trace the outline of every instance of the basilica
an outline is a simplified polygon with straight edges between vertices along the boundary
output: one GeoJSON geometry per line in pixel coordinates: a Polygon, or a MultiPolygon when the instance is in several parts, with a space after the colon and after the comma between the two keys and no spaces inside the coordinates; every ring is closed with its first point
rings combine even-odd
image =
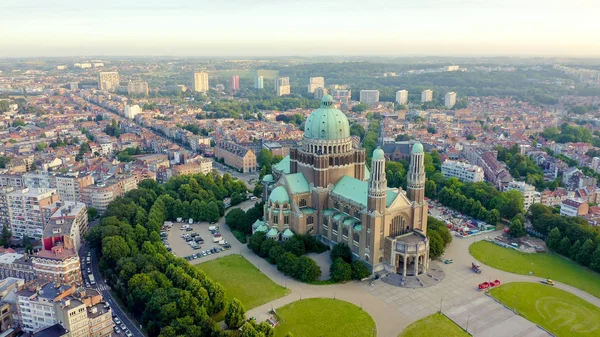
{"type": "Polygon", "coordinates": [[[350,247],[354,258],[362,260],[373,272],[383,272],[398,273],[404,276],[424,274],[429,266],[429,242],[426,236],[428,207],[424,197],[425,174],[423,145],[417,142],[412,145],[407,181],[407,191],[387,187],[384,151],[379,148],[374,150],[369,171],[367,167],[365,150],[350,135],[349,121],[345,115],[333,105],[333,98],[325,94],[319,108],[312,112],[305,122],[305,133],[301,146],[290,149],[290,155],[273,167],[273,174],[263,177],[264,221],[257,221],[253,226],[253,232],[263,231],[268,238],[275,240],[286,240],[297,234],[311,234],[330,246],[343,243],[350,247]]]}

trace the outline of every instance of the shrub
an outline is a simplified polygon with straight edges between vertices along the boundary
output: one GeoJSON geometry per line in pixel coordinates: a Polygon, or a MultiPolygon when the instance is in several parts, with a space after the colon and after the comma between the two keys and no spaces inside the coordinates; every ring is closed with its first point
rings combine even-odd
{"type": "Polygon", "coordinates": [[[263,242],[267,239],[266,237],[266,233],[261,231],[258,231],[251,236],[248,241],[248,248],[252,250],[254,253],[258,255],[263,242]]]}
{"type": "Polygon", "coordinates": [[[346,262],[340,257],[336,259],[330,268],[331,279],[337,282],[346,282],[352,279],[352,269],[350,264],[346,262]]]}
{"type": "Polygon", "coordinates": [[[344,262],[348,263],[348,264],[352,262],[352,254],[350,249],[347,245],[342,243],[339,243],[335,245],[331,251],[330,256],[332,262],[334,262],[339,258],[341,258],[344,262]]]}
{"type": "Polygon", "coordinates": [[[290,276],[294,276],[296,272],[299,258],[293,254],[289,252],[287,252],[282,255],[281,255],[277,261],[277,269],[283,273],[290,276]]]}
{"type": "Polygon", "coordinates": [[[232,233],[236,239],[242,243],[247,243],[246,234],[242,232],[237,230],[233,230],[232,233]]]}
{"type": "Polygon", "coordinates": [[[295,278],[307,283],[313,282],[321,276],[321,269],[314,260],[306,256],[303,256],[298,259],[297,269],[295,274],[295,278]]]}
{"type": "Polygon", "coordinates": [[[314,252],[319,254],[324,252],[328,250],[330,248],[329,247],[318,240],[313,236],[306,234],[304,235],[296,235],[304,242],[305,250],[307,253],[314,252]]]}
{"type": "Polygon", "coordinates": [[[286,253],[284,249],[280,246],[279,245],[272,247],[269,251],[268,261],[272,264],[276,264],[279,259],[282,255],[286,253]]]}
{"type": "Polygon", "coordinates": [[[371,274],[368,268],[362,261],[358,260],[354,260],[351,264],[352,274],[352,279],[359,280],[360,280],[367,277],[371,274]]]}
{"type": "Polygon", "coordinates": [[[267,239],[262,242],[259,253],[258,255],[263,258],[267,258],[271,249],[276,246],[280,246],[278,242],[274,240],[267,239]]]}
{"type": "Polygon", "coordinates": [[[289,239],[283,242],[282,246],[285,251],[288,252],[292,253],[298,257],[303,256],[306,252],[305,246],[303,240],[297,236],[294,236],[289,239]]]}

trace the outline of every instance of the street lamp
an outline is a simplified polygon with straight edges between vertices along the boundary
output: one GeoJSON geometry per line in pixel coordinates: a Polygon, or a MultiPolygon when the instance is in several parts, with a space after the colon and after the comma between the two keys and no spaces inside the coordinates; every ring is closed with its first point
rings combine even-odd
{"type": "Polygon", "coordinates": [[[470,315],[470,313],[467,318],[466,327],[466,331],[468,334],[468,327],[470,315]]]}

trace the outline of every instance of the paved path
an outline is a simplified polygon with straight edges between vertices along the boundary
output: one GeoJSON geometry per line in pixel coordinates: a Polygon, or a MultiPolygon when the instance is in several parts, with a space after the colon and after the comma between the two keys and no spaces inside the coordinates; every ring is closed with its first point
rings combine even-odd
{"type": "MultiPolygon", "coordinates": [[[[267,318],[269,309],[278,308],[301,299],[319,297],[341,299],[361,307],[375,319],[378,337],[396,337],[408,324],[439,311],[440,307],[444,312],[454,310],[458,324],[464,326],[468,317],[460,314],[460,308],[474,301],[488,302],[492,301],[496,306],[489,304],[488,308],[498,315],[513,314],[498,325],[487,327],[474,325],[469,328],[477,329],[477,337],[509,337],[518,336],[513,331],[521,331],[526,337],[545,336],[534,324],[514,314],[479,291],[476,286],[483,281],[499,279],[504,283],[511,282],[540,282],[541,278],[510,273],[484,266],[482,274],[476,274],[470,270],[470,263],[475,260],[469,253],[468,248],[473,242],[485,239],[485,234],[478,237],[463,239],[455,238],[446,251],[445,257],[454,259],[455,263],[441,266],[445,274],[444,281],[433,287],[412,289],[395,287],[378,280],[372,285],[368,282],[354,282],[343,284],[321,286],[305,284],[294,280],[278,272],[276,267],[256,255],[244,245],[235,246],[233,251],[242,255],[276,283],[291,289],[291,294],[248,311],[247,315],[256,317],[259,321],[267,318]]],[[[600,307],[600,299],[573,287],[557,282],[556,287],[565,290],[583,298],[600,307]]],[[[228,226],[222,226],[221,231],[230,235],[228,226]]],[[[489,234],[489,238],[500,235],[500,231],[489,234]]]]}

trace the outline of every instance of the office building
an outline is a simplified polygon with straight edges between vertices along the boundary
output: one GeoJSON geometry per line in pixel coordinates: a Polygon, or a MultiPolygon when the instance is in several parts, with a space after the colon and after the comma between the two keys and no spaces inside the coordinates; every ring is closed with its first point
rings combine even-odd
{"type": "Polygon", "coordinates": [[[239,145],[233,142],[225,141],[220,141],[216,143],[215,152],[215,159],[222,159],[224,163],[235,168],[243,173],[251,172],[255,172],[257,167],[256,155],[253,151],[245,147],[239,145]]]}
{"type": "Polygon", "coordinates": [[[536,203],[540,203],[541,196],[540,193],[536,192],[535,186],[530,185],[524,182],[514,181],[510,181],[505,190],[516,190],[520,192],[523,196],[523,207],[526,212],[532,204],[536,203]]]}
{"type": "Polygon", "coordinates": [[[128,84],[128,94],[131,95],[140,95],[147,96],[148,94],[148,83],[143,81],[130,81],[128,84]]]}
{"type": "Polygon", "coordinates": [[[442,165],[441,170],[442,174],[447,178],[455,177],[461,181],[466,182],[484,182],[484,172],[482,168],[476,165],[472,165],[467,163],[456,161],[450,160],[446,160],[442,165]]]}
{"type": "Polygon", "coordinates": [[[421,94],[421,101],[422,103],[431,102],[433,99],[433,91],[430,89],[425,89],[427,90],[423,90],[421,94]]]}
{"type": "Polygon", "coordinates": [[[193,74],[193,90],[197,92],[206,92],[209,90],[209,86],[208,73],[202,72],[197,72],[193,74]]]}
{"type": "Polygon", "coordinates": [[[230,91],[234,92],[239,90],[240,86],[239,85],[239,76],[235,75],[237,76],[231,76],[229,80],[229,85],[230,91]]]}
{"type": "Polygon", "coordinates": [[[314,93],[317,88],[325,88],[325,84],[324,79],[323,77],[311,77],[309,78],[308,89],[308,93],[314,93]]]}
{"type": "Polygon", "coordinates": [[[7,199],[10,227],[13,236],[17,238],[21,238],[25,235],[39,239],[42,237],[45,223],[54,210],[45,207],[59,201],[59,196],[55,189],[26,188],[13,191],[7,194],[6,199],[7,199]]]}
{"type": "Polygon", "coordinates": [[[137,105],[125,105],[124,110],[124,117],[126,117],[128,119],[133,120],[135,117],[137,115],[141,113],[142,113],[142,109],[139,105],[135,104],[137,105]]]}
{"type": "Polygon", "coordinates": [[[254,80],[254,88],[259,89],[263,89],[264,87],[264,77],[262,76],[256,76],[254,80]]]}
{"type": "Polygon", "coordinates": [[[98,86],[99,90],[106,91],[115,91],[119,85],[120,83],[119,73],[117,72],[99,72],[98,75],[98,86]]]}
{"type": "Polygon", "coordinates": [[[276,78],[275,81],[275,89],[277,96],[289,95],[291,92],[289,77],[284,77],[280,78],[276,78]]]}
{"type": "Polygon", "coordinates": [[[327,88],[316,88],[313,95],[315,100],[321,100],[328,92],[327,88]]]}
{"type": "Polygon", "coordinates": [[[408,102],[408,91],[406,90],[400,90],[396,92],[396,102],[401,105],[406,105],[408,102]]]}
{"type": "Polygon", "coordinates": [[[380,94],[378,90],[361,90],[360,93],[360,97],[359,99],[361,103],[368,104],[374,104],[379,102],[379,94],[380,94]]]}
{"type": "Polygon", "coordinates": [[[449,92],[445,94],[444,104],[447,109],[449,109],[453,108],[456,103],[456,93],[454,92],[449,92]]]}
{"type": "Polygon", "coordinates": [[[370,174],[366,167],[366,154],[364,149],[353,143],[348,118],[333,106],[333,98],[327,94],[322,100],[320,108],[312,112],[305,122],[305,132],[301,147],[290,148],[290,154],[273,167],[273,174],[263,177],[264,221],[257,221],[252,227],[254,233],[262,231],[268,240],[285,241],[296,235],[311,235],[332,246],[340,242],[348,246],[354,259],[360,260],[373,272],[383,271],[416,276],[427,273],[429,261],[429,241],[426,236],[428,207],[424,194],[425,181],[423,144],[415,143],[412,148],[407,176],[407,193],[387,187],[384,150],[378,148],[373,151],[370,174]],[[292,206],[296,211],[289,211],[292,206]]]}

